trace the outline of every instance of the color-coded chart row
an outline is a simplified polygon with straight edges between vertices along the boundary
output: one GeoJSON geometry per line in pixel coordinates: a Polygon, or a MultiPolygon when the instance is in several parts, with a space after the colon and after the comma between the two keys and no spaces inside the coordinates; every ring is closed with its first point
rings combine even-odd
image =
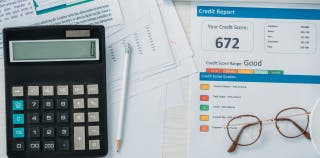
{"type": "Polygon", "coordinates": [[[206,72],[208,73],[212,73],[227,74],[261,74],[278,75],[284,75],[284,71],[282,70],[263,70],[255,69],[257,70],[251,69],[229,69],[213,68],[206,68],[206,72]]]}
{"type": "MultiPolygon", "coordinates": [[[[202,123],[202,125],[200,125],[200,132],[209,132],[209,126],[205,124],[209,122],[209,117],[210,119],[209,115],[205,114],[209,112],[210,108],[208,104],[206,104],[209,100],[209,95],[200,95],[200,98],[199,98],[202,103],[203,101],[203,104],[200,104],[200,108],[199,110],[201,111],[201,115],[200,115],[199,119],[202,123]]],[[[200,84],[200,90],[202,90],[202,92],[206,92],[210,90],[210,84],[200,84]]]]}

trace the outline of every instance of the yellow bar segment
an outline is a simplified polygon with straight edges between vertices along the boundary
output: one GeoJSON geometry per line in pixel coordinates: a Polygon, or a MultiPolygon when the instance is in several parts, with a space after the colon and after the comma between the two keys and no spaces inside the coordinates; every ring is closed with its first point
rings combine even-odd
{"type": "Polygon", "coordinates": [[[207,115],[200,115],[200,121],[209,121],[209,116],[207,115]]]}
{"type": "Polygon", "coordinates": [[[238,72],[238,74],[254,74],[254,70],[250,69],[239,69],[238,72]]]}
{"type": "Polygon", "coordinates": [[[200,90],[209,90],[210,89],[210,85],[208,84],[200,84],[200,90]]]}

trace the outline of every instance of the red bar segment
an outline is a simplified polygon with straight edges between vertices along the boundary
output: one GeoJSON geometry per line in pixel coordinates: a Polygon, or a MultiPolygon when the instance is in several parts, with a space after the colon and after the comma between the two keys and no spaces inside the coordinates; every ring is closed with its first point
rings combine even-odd
{"type": "Polygon", "coordinates": [[[200,95],[200,101],[209,101],[209,96],[207,95],[200,95]]]}
{"type": "Polygon", "coordinates": [[[206,72],[209,73],[223,73],[223,69],[211,68],[206,68],[206,72]]]}

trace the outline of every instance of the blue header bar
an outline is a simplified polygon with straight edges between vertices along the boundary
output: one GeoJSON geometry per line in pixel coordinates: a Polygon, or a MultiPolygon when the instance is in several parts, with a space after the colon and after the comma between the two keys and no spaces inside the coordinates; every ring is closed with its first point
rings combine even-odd
{"type": "Polygon", "coordinates": [[[221,17],[242,18],[255,18],[276,19],[293,19],[314,20],[320,20],[320,9],[300,9],[278,8],[255,8],[243,7],[239,7],[207,6],[197,6],[197,16],[202,17],[221,17]]]}
{"type": "Polygon", "coordinates": [[[218,74],[202,72],[200,74],[200,80],[203,81],[220,81],[241,82],[255,82],[276,83],[287,83],[306,84],[320,84],[320,76],[297,75],[279,75],[259,74],[218,74]]]}

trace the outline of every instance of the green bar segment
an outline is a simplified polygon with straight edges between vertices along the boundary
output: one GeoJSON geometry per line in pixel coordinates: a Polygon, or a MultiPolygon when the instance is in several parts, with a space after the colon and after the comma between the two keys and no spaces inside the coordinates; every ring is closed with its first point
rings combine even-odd
{"type": "Polygon", "coordinates": [[[200,110],[203,111],[209,111],[209,105],[200,105],[200,110]]]}
{"type": "Polygon", "coordinates": [[[284,73],[284,71],[282,70],[270,70],[269,69],[268,74],[273,75],[283,75],[284,73]]]}
{"type": "Polygon", "coordinates": [[[254,74],[268,74],[268,70],[254,70],[254,74]]]}

